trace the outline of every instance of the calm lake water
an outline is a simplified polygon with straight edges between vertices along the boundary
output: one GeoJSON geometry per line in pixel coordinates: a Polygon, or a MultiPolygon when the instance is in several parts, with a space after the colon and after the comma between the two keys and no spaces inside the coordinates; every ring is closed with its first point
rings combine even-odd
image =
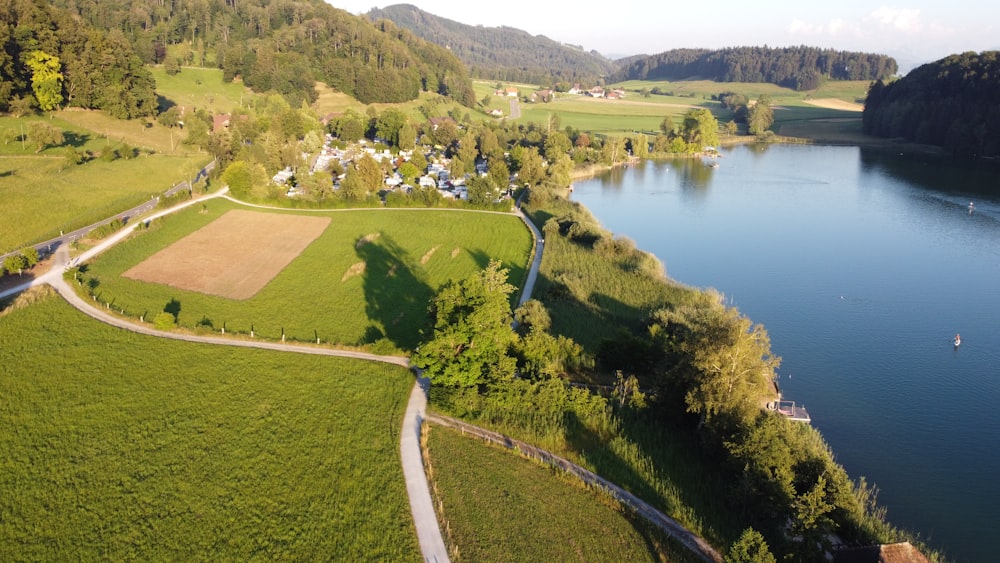
{"type": "Polygon", "coordinates": [[[1000,522],[1000,333],[1000,196],[1000,168],[986,165],[955,164],[922,157],[838,147],[772,145],[739,147],[724,151],[715,169],[698,160],[646,163],[577,183],[573,199],[585,205],[607,228],[661,258],[670,277],[688,285],[717,288],[745,315],[767,327],[774,353],[782,357],[780,384],[786,397],[804,405],[848,472],[878,485],[880,501],[894,525],[914,530],[958,561],[997,561],[994,532],[1000,522]],[[951,337],[961,332],[962,345],[954,350],[951,337]]]}

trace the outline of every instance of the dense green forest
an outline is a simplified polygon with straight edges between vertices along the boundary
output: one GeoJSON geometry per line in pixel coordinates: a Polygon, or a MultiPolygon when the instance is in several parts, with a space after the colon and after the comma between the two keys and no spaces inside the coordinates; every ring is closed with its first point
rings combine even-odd
{"type": "Polygon", "coordinates": [[[764,47],[734,47],[717,50],[697,49],[677,49],[646,57],[634,57],[624,60],[620,69],[613,77],[611,81],[638,80],[677,80],[695,78],[725,82],[767,82],[799,90],[811,90],[817,88],[823,79],[844,80],[869,80],[886,79],[896,74],[898,65],[893,58],[879,54],[840,51],[803,46],[779,48],[764,47]]]}
{"type": "Polygon", "coordinates": [[[954,55],[918,67],[899,80],[888,84],[878,80],[870,88],[863,116],[864,133],[884,137],[899,137],[915,142],[941,146],[956,156],[1000,156],[1000,108],[996,103],[1000,98],[1000,52],[988,51],[979,54],[972,52],[954,55]]]}
{"type": "Polygon", "coordinates": [[[468,66],[473,76],[486,79],[537,84],[553,84],[559,82],[593,84],[612,71],[614,64],[595,52],[586,52],[579,48],[568,46],[543,36],[533,36],[524,31],[506,26],[496,27],[471,26],[428,13],[408,4],[400,4],[372,10],[368,14],[372,20],[390,20],[424,39],[448,48],[468,66]]]}
{"type": "Polygon", "coordinates": [[[54,8],[43,0],[0,0],[0,99],[0,111],[9,111],[18,115],[31,111],[35,105],[46,111],[67,105],[93,109],[101,109],[118,118],[131,118],[154,115],[157,110],[154,80],[122,32],[112,27],[107,32],[90,27],[66,11],[54,8]]]}
{"type": "Polygon", "coordinates": [[[453,54],[387,22],[376,24],[317,0],[175,0],[137,1],[55,0],[51,3],[77,15],[98,29],[121,31],[145,63],[167,62],[167,52],[181,52],[180,64],[222,67],[228,79],[239,78],[257,92],[278,91],[293,103],[314,99],[313,81],[321,80],[365,102],[401,102],[415,99],[421,90],[446,94],[467,105],[474,104],[474,95],[466,67],[453,54]]]}

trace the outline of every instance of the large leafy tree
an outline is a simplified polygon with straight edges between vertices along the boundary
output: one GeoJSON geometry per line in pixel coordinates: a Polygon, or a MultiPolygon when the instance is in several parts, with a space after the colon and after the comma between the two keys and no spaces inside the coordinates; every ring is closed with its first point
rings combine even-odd
{"type": "Polygon", "coordinates": [[[33,121],[28,124],[27,138],[37,146],[36,152],[40,152],[47,147],[61,145],[64,141],[64,135],[62,130],[57,127],[41,121],[33,121]]]}
{"type": "Polygon", "coordinates": [[[771,127],[774,121],[773,110],[771,103],[770,97],[766,95],[761,95],[757,100],[747,111],[747,122],[749,132],[754,135],[761,135],[771,127]]]}
{"type": "Polygon", "coordinates": [[[747,528],[736,542],[731,547],[725,558],[725,563],[776,563],[776,559],[770,551],[767,543],[762,535],[752,528],[747,528]]]}
{"type": "Polygon", "coordinates": [[[376,119],[376,135],[384,140],[391,146],[399,146],[400,142],[400,131],[407,122],[407,115],[397,108],[390,107],[383,111],[376,119]]]}
{"type": "Polygon", "coordinates": [[[372,156],[365,153],[357,162],[354,168],[356,174],[362,185],[367,193],[372,193],[376,192],[384,186],[384,173],[379,165],[372,156]]]}
{"type": "Polygon", "coordinates": [[[700,151],[704,147],[711,146],[713,147],[719,145],[718,128],[718,122],[708,109],[693,109],[686,113],[683,120],[681,134],[684,139],[688,144],[689,150],[700,151]]]}
{"type": "Polygon", "coordinates": [[[683,396],[686,410],[698,414],[707,425],[713,426],[718,416],[722,422],[745,423],[753,419],[766,403],[777,398],[773,383],[774,373],[781,359],[771,354],[769,338],[763,326],[755,325],[735,308],[726,307],[719,296],[707,296],[705,301],[697,305],[661,310],[654,313],[651,331],[657,339],[662,339],[659,347],[669,359],[665,383],[674,386],[679,394],[683,396]]]}
{"type": "Polygon", "coordinates": [[[32,74],[31,83],[39,108],[46,112],[56,109],[63,100],[62,89],[63,75],[59,58],[39,50],[31,52],[26,62],[32,74]]]}
{"type": "Polygon", "coordinates": [[[697,374],[693,385],[687,393],[686,400],[689,411],[703,415],[708,420],[721,413],[731,413],[742,419],[749,419],[774,395],[773,386],[774,371],[780,363],[780,358],[771,355],[769,338],[763,326],[754,324],[735,309],[719,306],[700,310],[694,319],[696,337],[685,342],[683,347],[690,357],[697,374]]]}
{"type": "Polygon", "coordinates": [[[433,383],[455,387],[468,387],[492,383],[512,377],[516,368],[516,359],[509,354],[517,336],[511,326],[512,316],[509,297],[515,288],[507,282],[508,270],[502,268],[499,261],[491,260],[486,269],[461,282],[445,284],[435,298],[431,308],[434,318],[434,330],[432,339],[422,345],[413,357],[413,364],[420,367],[433,383]]]}

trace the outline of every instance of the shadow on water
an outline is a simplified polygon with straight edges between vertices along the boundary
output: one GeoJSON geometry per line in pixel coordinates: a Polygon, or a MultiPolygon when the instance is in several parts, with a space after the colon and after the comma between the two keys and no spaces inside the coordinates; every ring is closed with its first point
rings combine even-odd
{"type": "Polygon", "coordinates": [[[371,344],[385,338],[401,349],[412,350],[420,341],[420,330],[426,331],[431,327],[428,308],[435,291],[419,272],[414,260],[390,237],[383,234],[378,239],[361,245],[356,252],[365,264],[363,279],[367,316],[374,324],[368,328],[360,344],[371,344]]]}
{"type": "Polygon", "coordinates": [[[945,193],[997,197],[997,178],[1000,173],[1000,164],[992,162],[957,160],[942,156],[914,153],[901,153],[894,151],[862,149],[860,153],[860,162],[862,170],[870,172],[879,172],[903,180],[911,185],[942,194],[941,186],[953,186],[945,193]]]}

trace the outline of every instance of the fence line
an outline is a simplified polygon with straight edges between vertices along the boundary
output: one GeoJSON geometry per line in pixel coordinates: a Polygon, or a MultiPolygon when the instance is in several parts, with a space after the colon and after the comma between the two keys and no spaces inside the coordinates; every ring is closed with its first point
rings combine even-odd
{"type": "Polygon", "coordinates": [[[509,449],[514,449],[531,458],[558,468],[577,477],[587,484],[602,488],[618,501],[626,505],[704,561],[715,563],[722,563],[723,557],[704,540],[646,502],[619,486],[582,467],[552,453],[499,433],[495,432],[443,415],[427,414],[426,421],[455,429],[509,449]]]}

